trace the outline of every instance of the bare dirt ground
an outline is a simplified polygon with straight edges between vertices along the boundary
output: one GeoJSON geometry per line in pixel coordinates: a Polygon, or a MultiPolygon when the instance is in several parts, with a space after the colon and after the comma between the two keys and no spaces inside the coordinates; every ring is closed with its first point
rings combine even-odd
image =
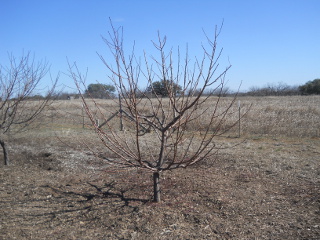
{"type": "Polygon", "coordinates": [[[216,140],[223,144],[228,145],[246,140],[241,144],[220,152],[216,159],[210,159],[193,167],[164,173],[161,180],[162,188],[162,203],[152,203],[152,181],[150,173],[135,169],[117,169],[105,164],[90,153],[76,144],[68,147],[55,138],[46,139],[33,137],[31,142],[29,138],[19,138],[10,141],[11,166],[0,166],[0,239],[320,239],[320,186],[319,182],[320,138],[280,138],[264,137],[220,138],[216,140]]]}

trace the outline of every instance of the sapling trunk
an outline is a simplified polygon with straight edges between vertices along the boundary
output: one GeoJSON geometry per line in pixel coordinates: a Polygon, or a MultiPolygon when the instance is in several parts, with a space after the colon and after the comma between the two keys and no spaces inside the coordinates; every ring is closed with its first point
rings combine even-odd
{"type": "Polygon", "coordinates": [[[159,202],[161,201],[160,194],[160,174],[159,172],[155,172],[153,173],[154,189],[154,202],[159,202]]]}
{"type": "Polygon", "coordinates": [[[1,145],[3,149],[4,161],[4,165],[9,165],[9,159],[7,151],[5,142],[2,140],[0,140],[0,145],[1,145]]]}

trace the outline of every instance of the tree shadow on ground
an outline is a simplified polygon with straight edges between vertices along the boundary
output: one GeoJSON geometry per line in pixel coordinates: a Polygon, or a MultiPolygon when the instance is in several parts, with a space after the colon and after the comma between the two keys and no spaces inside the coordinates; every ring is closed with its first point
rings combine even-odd
{"type": "MultiPolygon", "coordinates": [[[[124,206],[129,206],[129,203],[132,202],[137,202],[146,203],[150,201],[146,199],[136,198],[125,197],[125,193],[129,190],[125,190],[119,189],[117,194],[117,190],[115,187],[115,182],[110,182],[112,183],[105,184],[105,187],[99,187],[97,185],[87,182],[87,184],[88,184],[96,189],[98,193],[102,194],[104,197],[119,198],[124,204],[124,206]],[[103,190],[106,186],[108,188],[107,190],[103,190]]],[[[91,198],[95,197],[95,195],[90,195],[91,198]]]]}
{"type": "Polygon", "coordinates": [[[93,222],[110,214],[120,216],[123,214],[130,214],[139,211],[140,206],[148,202],[148,199],[133,198],[126,195],[126,193],[133,190],[130,187],[124,190],[117,186],[115,182],[111,182],[100,185],[96,183],[85,182],[87,183],[68,184],[57,186],[44,185],[36,187],[37,191],[31,194],[25,194],[18,200],[15,198],[8,199],[1,201],[5,210],[2,217],[6,219],[6,223],[3,227],[9,229],[11,225],[19,224],[21,227],[26,228],[32,227],[32,222],[36,221],[39,227],[42,226],[58,227],[62,224],[69,224],[73,225],[77,222],[93,222]]]}
{"type": "Polygon", "coordinates": [[[88,202],[95,199],[103,200],[104,199],[114,199],[122,203],[121,207],[130,206],[130,202],[135,202],[143,204],[148,202],[151,200],[139,198],[134,198],[126,196],[126,193],[133,190],[132,188],[124,189],[117,187],[115,181],[110,181],[112,182],[106,183],[102,187],[95,183],[87,182],[86,181],[86,185],[91,187],[91,189],[86,188],[85,190],[77,191],[76,189],[72,189],[72,185],[68,184],[67,185],[71,190],[62,189],[53,187],[48,185],[43,186],[50,189],[61,197],[65,196],[69,198],[73,196],[80,203],[88,202]]]}

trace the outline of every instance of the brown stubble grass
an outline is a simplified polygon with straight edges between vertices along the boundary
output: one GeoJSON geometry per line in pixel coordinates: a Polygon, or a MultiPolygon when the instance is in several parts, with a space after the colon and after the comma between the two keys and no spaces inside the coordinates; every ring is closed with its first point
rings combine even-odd
{"type": "MultiPolygon", "coordinates": [[[[266,136],[305,137],[320,137],[320,100],[319,96],[288,96],[286,97],[237,97],[240,102],[241,110],[241,134],[245,136],[266,136]]],[[[57,101],[52,104],[49,111],[46,112],[46,117],[41,120],[42,122],[53,126],[71,128],[79,128],[84,124],[86,128],[90,127],[91,123],[82,106],[82,100],[72,100],[70,101],[57,101]]],[[[88,104],[94,116],[101,124],[114,113],[119,110],[116,100],[88,100],[88,104]]],[[[237,121],[239,117],[238,112],[238,105],[237,100],[230,110],[222,129],[226,129],[237,121]]],[[[190,130],[199,129],[207,129],[209,116],[212,113],[208,111],[200,118],[194,120],[189,127],[190,130]]],[[[217,109],[225,109],[232,100],[230,97],[220,98],[220,107],[217,109]]],[[[225,135],[234,136],[238,136],[238,123],[225,135]]],[[[216,98],[212,97],[201,107],[206,108],[216,103],[216,98]]],[[[111,126],[115,129],[119,129],[119,118],[115,117],[111,122],[111,126]]],[[[124,118],[127,130],[133,125],[125,118],[124,118]]],[[[142,111],[149,111],[145,107],[142,111]]]]}
{"type": "MultiPolygon", "coordinates": [[[[12,161],[14,165],[0,168],[1,191],[0,238],[9,239],[179,239],[318,239],[320,235],[319,220],[320,191],[319,186],[319,161],[320,149],[319,128],[320,96],[295,96],[293,97],[240,97],[242,112],[252,104],[250,111],[241,120],[241,136],[237,139],[238,133],[237,125],[229,132],[216,138],[216,143],[225,149],[221,150],[214,159],[208,159],[192,167],[164,173],[162,183],[163,202],[159,204],[152,203],[152,181],[150,173],[137,169],[122,169],[109,164],[102,158],[96,158],[90,149],[97,151],[100,157],[114,158],[112,154],[107,152],[97,137],[87,117],[83,129],[81,101],[77,100],[54,102],[51,109],[41,121],[42,125],[26,133],[12,137],[9,146],[12,161]]],[[[110,100],[96,100],[105,110],[107,116],[118,109],[110,100]]],[[[237,103],[230,112],[235,112],[225,124],[231,124],[239,116],[237,103]]],[[[205,117],[193,123],[195,129],[205,126],[206,122],[205,117]]],[[[109,123],[119,130],[119,120],[115,118],[109,123]]],[[[131,133],[130,122],[126,122],[124,135],[131,133]]],[[[231,100],[223,97],[222,104],[231,100]]]]}

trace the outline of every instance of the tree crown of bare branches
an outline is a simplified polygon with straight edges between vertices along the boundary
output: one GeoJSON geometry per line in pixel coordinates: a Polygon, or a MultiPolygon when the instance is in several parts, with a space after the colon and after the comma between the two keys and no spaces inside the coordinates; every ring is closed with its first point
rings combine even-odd
{"type": "MultiPolygon", "coordinates": [[[[116,87],[119,97],[119,104],[131,121],[131,129],[121,132],[116,130],[106,121],[106,128],[102,128],[97,125],[86,99],[82,98],[88,115],[92,122],[99,137],[107,149],[114,153],[119,158],[115,162],[126,167],[130,166],[147,169],[158,174],[163,171],[190,166],[214,154],[216,149],[213,141],[214,137],[225,132],[221,128],[235,99],[221,109],[220,104],[220,97],[213,98],[210,94],[203,96],[204,91],[213,87],[215,92],[223,90],[225,75],[230,68],[230,64],[218,74],[219,60],[223,49],[217,50],[217,42],[222,26],[220,28],[216,26],[213,41],[205,34],[208,45],[202,45],[203,55],[201,59],[195,58],[193,65],[189,57],[187,47],[184,60],[181,56],[180,50],[178,47],[177,64],[174,64],[172,48],[167,54],[166,49],[167,38],[158,34],[157,42],[152,42],[160,57],[152,56],[148,59],[147,52],[143,54],[143,66],[136,56],[133,48],[130,55],[125,55],[123,44],[123,27],[116,28],[111,24],[112,30],[109,34],[109,39],[103,38],[113,56],[114,63],[109,63],[102,55],[98,54],[100,58],[110,73],[109,78],[116,87]],[[169,96],[165,97],[156,93],[154,98],[150,97],[145,91],[139,88],[139,82],[144,78],[152,89],[154,81],[164,81],[169,96]],[[191,131],[190,127],[195,120],[203,117],[207,119],[208,125],[205,129],[195,128],[191,131]],[[181,89],[177,95],[175,86],[181,85],[181,89]]],[[[71,76],[76,83],[81,94],[81,84],[85,85],[85,76],[81,75],[77,67],[69,64],[71,76]]],[[[95,101],[95,107],[104,115],[103,109],[95,101]]],[[[107,121],[108,116],[104,116],[107,121]]]]}
{"type": "MultiPolygon", "coordinates": [[[[10,134],[16,133],[26,129],[26,128],[31,122],[35,120],[48,104],[55,89],[59,76],[59,74],[54,81],[51,77],[52,85],[48,90],[45,97],[28,101],[38,89],[40,83],[49,71],[49,66],[47,61],[36,62],[34,57],[31,57],[29,53],[23,55],[18,59],[11,54],[9,54],[9,65],[7,66],[0,65],[0,130],[3,135],[10,130],[10,134]]],[[[5,165],[9,162],[6,152],[3,136],[1,134],[0,138],[0,142],[3,148],[5,157],[5,165]]]]}

